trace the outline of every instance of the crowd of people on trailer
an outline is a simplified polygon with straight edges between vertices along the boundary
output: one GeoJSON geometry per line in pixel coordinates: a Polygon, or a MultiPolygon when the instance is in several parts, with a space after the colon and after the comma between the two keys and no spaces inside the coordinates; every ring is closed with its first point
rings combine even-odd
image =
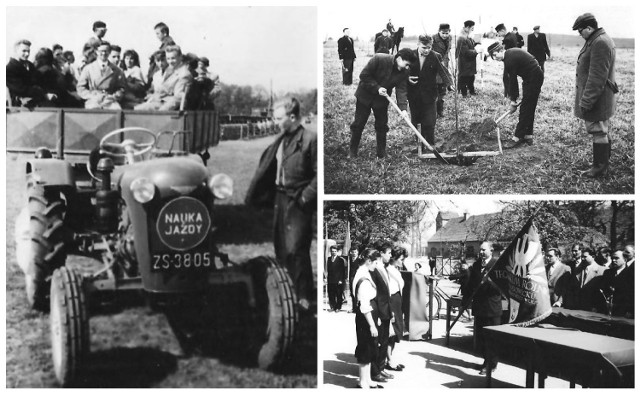
{"type": "Polygon", "coordinates": [[[149,57],[149,68],[146,74],[141,71],[139,53],[133,49],[123,50],[121,46],[104,40],[107,30],[106,22],[96,21],[93,25],[93,36],[84,44],[81,57],[77,63],[73,51],[65,50],[61,44],[55,44],[50,48],[43,47],[36,52],[33,64],[29,59],[31,52],[31,41],[22,38],[14,44],[14,55],[6,65],[6,82],[11,106],[80,108],[95,109],[176,110],[184,106],[189,107],[181,109],[214,109],[214,98],[219,90],[219,77],[208,70],[210,63],[208,58],[189,53],[184,53],[169,34],[169,28],[163,21],[154,26],[156,36],[161,43],[160,48],[149,57]]]}
{"type": "MultiPolygon", "coordinates": [[[[406,271],[405,260],[408,256],[407,249],[382,240],[375,242],[372,247],[362,249],[355,245],[350,248],[348,256],[340,256],[336,246],[331,246],[325,270],[330,311],[342,311],[344,284],[349,283],[357,340],[355,355],[360,367],[359,388],[381,388],[380,384],[393,378],[390,372],[403,370],[404,366],[396,361],[393,356],[394,347],[403,337],[402,293],[404,284],[400,271],[406,271]]],[[[563,262],[560,248],[550,247],[545,251],[545,263],[551,306],[601,313],[628,318],[634,318],[634,289],[635,253],[634,246],[630,245],[614,250],[606,246],[595,249],[576,244],[571,247],[570,258],[563,262]]],[[[488,262],[499,257],[504,250],[500,245],[488,241],[482,243],[478,258],[470,268],[463,262],[460,272],[448,278],[459,282],[464,298],[474,294],[472,311],[476,320],[487,320],[482,312],[489,309],[478,305],[487,303],[498,305],[494,322],[482,326],[500,324],[502,312],[501,293],[473,292],[475,286],[487,286],[485,282],[480,283],[477,275],[488,262]]],[[[416,272],[425,275],[433,274],[434,265],[430,258],[428,269],[416,266],[416,272]]],[[[480,373],[485,374],[488,368],[495,369],[497,364],[485,358],[480,373]]]]}

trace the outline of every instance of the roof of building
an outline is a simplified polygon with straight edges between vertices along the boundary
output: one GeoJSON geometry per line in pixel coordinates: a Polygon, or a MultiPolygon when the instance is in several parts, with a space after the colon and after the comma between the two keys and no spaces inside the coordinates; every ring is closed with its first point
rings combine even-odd
{"type": "Polygon", "coordinates": [[[482,224],[497,214],[495,213],[491,213],[487,214],[469,216],[465,221],[464,216],[460,216],[452,218],[427,241],[430,242],[449,242],[449,243],[465,241],[465,242],[480,241],[484,241],[485,235],[480,232],[482,224]]]}
{"type": "Polygon", "coordinates": [[[452,211],[440,211],[438,215],[443,219],[448,220],[456,218],[461,216],[456,212],[452,211]]]}

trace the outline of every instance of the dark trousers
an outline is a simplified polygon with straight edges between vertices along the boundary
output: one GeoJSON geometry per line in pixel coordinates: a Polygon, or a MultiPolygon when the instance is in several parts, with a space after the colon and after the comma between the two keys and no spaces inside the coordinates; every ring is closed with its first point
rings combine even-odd
{"type": "Polygon", "coordinates": [[[351,85],[352,83],[354,59],[343,59],[342,76],[344,85],[351,85]]]}
{"type": "Polygon", "coordinates": [[[387,319],[382,320],[379,326],[376,321],[376,327],[378,331],[378,353],[375,361],[371,362],[371,377],[375,376],[379,374],[383,371],[386,364],[387,354],[387,349],[389,345],[389,339],[390,321],[391,320],[387,319]]]}
{"type": "Polygon", "coordinates": [[[416,128],[419,123],[421,134],[429,144],[433,146],[435,142],[435,128],[437,116],[437,105],[435,101],[428,104],[420,103],[420,109],[415,112],[417,116],[413,116],[413,107],[411,107],[412,111],[412,122],[416,128]]]}
{"type": "Polygon", "coordinates": [[[374,119],[375,117],[374,127],[376,132],[377,152],[377,157],[384,157],[386,154],[386,137],[389,129],[388,124],[388,106],[377,107],[373,107],[363,104],[357,99],[354,120],[350,127],[351,133],[350,150],[353,155],[357,154],[363,130],[368,120],[370,114],[373,109],[374,119]]]}
{"type": "Polygon", "coordinates": [[[329,283],[327,286],[328,295],[329,301],[329,305],[332,310],[340,310],[342,306],[343,301],[343,297],[342,284],[334,283],[329,283]]]}
{"type": "Polygon", "coordinates": [[[277,259],[282,266],[287,269],[293,283],[298,299],[306,299],[310,302],[316,299],[310,253],[310,249],[312,238],[312,213],[303,211],[294,198],[281,191],[277,191],[275,199],[274,220],[274,246],[277,259]]]}
{"type": "Polygon", "coordinates": [[[477,345],[481,350],[484,361],[485,366],[492,368],[498,364],[494,357],[490,360],[487,359],[487,353],[484,334],[483,329],[485,327],[499,325],[501,324],[501,316],[474,316],[474,333],[476,337],[477,345]]]}
{"type": "Polygon", "coordinates": [[[475,94],[475,86],[474,88],[475,75],[470,75],[472,76],[459,76],[458,79],[458,89],[464,97],[465,96],[466,96],[468,91],[471,94],[475,94]]]}
{"type": "Polygon", "coordinates": [[[544,79],[544,75],[541,69],[536,69],[527,79],[523,81],[522,90],[523,92],[519,115],[519,121],[513,136],[520,138],[531,138],[533,131],[535,112],[542,84],[544,79]]]}
{"type": "Polygon", "coordinates": [[[438,96],[436,104],[437,112],[438,117],[443,115],[444,107],[444,96],[445,98],[447,92],[447,88],[446,84],[442,83],[438,83],[437,86],[438,96]]]}

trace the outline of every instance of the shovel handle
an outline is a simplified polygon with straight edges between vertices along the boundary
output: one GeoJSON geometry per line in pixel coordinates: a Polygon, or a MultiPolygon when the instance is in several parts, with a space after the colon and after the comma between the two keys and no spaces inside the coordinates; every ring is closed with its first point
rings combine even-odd
{"type": "MultiPolygon", "coordinates": [[[[496,124],[500,123],[500,122],[512,112],[508,111],[506,112],[498,118],[495,120],[496,124]]],[[[516,108],[517,108],[521,105],[522,101],[517,104],[516,103],[516,108]]]]}

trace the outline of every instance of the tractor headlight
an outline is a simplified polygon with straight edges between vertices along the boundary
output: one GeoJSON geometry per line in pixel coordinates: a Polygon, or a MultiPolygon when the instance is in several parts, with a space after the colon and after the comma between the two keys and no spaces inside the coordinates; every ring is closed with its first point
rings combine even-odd
{"type": "Polygon", "coordinates": [[[233,193],[233,181],[228,175],[220,173],[213,176],[209,181],[208,185],[212,192],[215,197],[219,199],[225,199],[230,197],[233,193]]]}
{"type": "Polygon", "coordinates": [[[142,177],[136,179],[131,183],[130,188],[136,201],[142,203],[146,203],[150,201],[154,198],[155,192],[155,186],[152,181],[147,178],[142,177]]]}

